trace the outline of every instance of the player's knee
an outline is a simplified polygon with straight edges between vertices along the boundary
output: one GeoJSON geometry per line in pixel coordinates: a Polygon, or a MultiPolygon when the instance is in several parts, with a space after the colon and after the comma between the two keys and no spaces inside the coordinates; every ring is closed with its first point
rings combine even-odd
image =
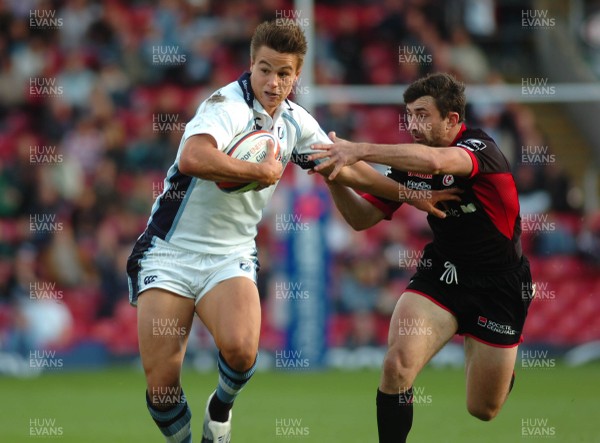
{"type": "Polygon", "coordinates": [[[179,365],[169,364],[165,363],[144,368],[148,388],[149,392],[152,389],[159,389],[165,387],[172,387],[179,386],[181,369],[179,365]]]}
{"type": "Polygon", "coordinates": [[[394,379],[401,386],[411,386],[416,375],[414,370],[411,366],[410,362],[399,353],[390,350],[386,355],[383,364],[383,368],[384,376],[389,379],[394,379]]]}
{"type": "Polygon", "coordinates": [[[468,404],[467,407],[469,413],[480,420],[485,421],[490,421],[496,417],[500,411],[502,405],[488,404],[468,404]]]}
{"type": "Polygon", "coordinates": [[[239,341],[231,343],[225,345],[220,348],[220,352],[230,368],[239,372],[243,372],[251,368],[256,359],[257,351],[256,347],[242,341],[239,341]]]}

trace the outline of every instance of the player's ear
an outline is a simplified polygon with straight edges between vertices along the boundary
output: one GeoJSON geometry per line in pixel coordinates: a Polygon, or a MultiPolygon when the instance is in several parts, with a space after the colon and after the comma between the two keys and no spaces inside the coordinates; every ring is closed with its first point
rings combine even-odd
{"type": "Polygon", "coordinates": [[[296,57],[296,64],[295,81],[297,81],[301,74],[303,65],[303,59],[301,59],[297,54],[296,57]]]}
{"type": "Polygon", "coordinates": [[[449,112],[448,115],[449,126],[452,127],[456,126],[458,124],[459,120],[459,113],[455,112],[449,112]]]}

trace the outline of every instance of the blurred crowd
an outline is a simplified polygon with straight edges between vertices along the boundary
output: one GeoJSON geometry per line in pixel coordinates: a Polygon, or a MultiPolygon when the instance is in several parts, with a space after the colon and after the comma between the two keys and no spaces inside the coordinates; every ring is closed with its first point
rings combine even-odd
{"type": "MultiPolygon", "coordinates": [[[[237,78],[249,65],[249,39],[256,25],[267,18],[291,17],[306,25],[306,16],[286,0],[237,1],[219,2],[209,0],[115,1],[94,2],[85,0],[46,1],[0,0],[0,349],[24,352],[34,346],[66,346],[84,337],[102,341],[124,352],[135,348],[135,311],[127,305],[126,259],[137,236],[143,231],[153,201],[162,190],[164,175],[175,155],[183,129],[201,100],[217,88],[237,78]]],[[[498,20],[494,1],[389,0],[382,2],[344,2],[334,0],[318,2],[314,19],[317,84],[405,84],[429,72],[449,71],[468,84],[497,84],[505,81],[485,50],[499,43],[499,29],[507,24],[498,20]],[[399,62],[399,55],[419,52],[425,57],[416,62],[399,62]]],[[[349,345],[380,343],[376,318],[388,316],[411,270],[398,265],[400,251],[417,250],[430,238],[423,215],[404,207],[400,216],[368,232],[353,233],[336,214],[330,225],[333,251],[331,296],[336,314],[352,317],[339,341],[349,345]]],[[[558,164],[524,164],[520,160],[523,145],[545,145],[533,113],[521,104],[469,106],[467,124],[485,129],[499,144],[513,164],[525,213],[565,214],[578,222],[580,205],[573,196],[571,181],[558,164]]],[[[324,130],[336,130],[341,137],[390,143],[409,140],[402,123],[403,107],[332,104],[315,111],[324,130]]],[[[534,254],[580,253],[575,236],[581,231],[588,258],[598,261],[600,222],[591,220],[583,226],[570,227],[561,241],[531,234],[530,252],[534,254]]],[[[261,278],[266,289],[270,275],[268,255],[273,247],[268,233],[274,227],[272,211],[261,226],[263,265],[261,278]]],[[[287,178],[279,186],[292,187],[293,180],[287,178]]]]}

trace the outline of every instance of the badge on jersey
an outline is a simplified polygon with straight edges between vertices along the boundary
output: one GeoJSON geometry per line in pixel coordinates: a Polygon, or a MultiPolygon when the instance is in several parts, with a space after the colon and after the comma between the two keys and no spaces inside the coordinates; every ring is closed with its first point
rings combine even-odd
{"type": "Polygon", "coordinates": [[[457,146],[463,147],[470,150],[470,151],[475,152],[480,151],[486,148],[487,146],[483,141],[476,139],[466,139],[468,140],[461,141],[457,143],[457,146]]]}
{"type": "Polygon", "coordinates": [[[444,175],[442,181],[443,185],[446,186],[450,186],[454,183],[454,179],[453,175],[444,175]]]}
{"type": "Polygon", "coordinates": [[[252,268],[252,264],[250,261],[246,260],[241,260],[239,264],[241,270],[242,270],[245,272],[250,272],[252,268]]]}
{"type": "Polygon", "coordinates": [[[146,276],[143,280],[143,284],[146,285],[150,284],[155,282],[158,277],[157,275],[149,275],[151,276],[146,276]]]}

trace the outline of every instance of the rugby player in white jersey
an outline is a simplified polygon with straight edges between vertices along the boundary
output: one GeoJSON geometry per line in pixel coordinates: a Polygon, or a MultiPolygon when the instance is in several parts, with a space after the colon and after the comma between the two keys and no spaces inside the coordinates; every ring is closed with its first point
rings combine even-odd
{"type": "MultiPolygon", "coordinates": [[[[290,160],[308,170],[315,164],[305,161],[313,144],[331,142],[315,120],[302,108],[286,99],[299,75],[307,46],[302,30],[294,22],[267,21],[258,26],[252,38],[250,72],[213,93],[198,109],[196,114],[186,126],[175,161],[168,171],[163,192],[155,202],[145,231],[138,240],[127,263],[131,304],[137,306],[139,346],[147,383],[146,401],[149,412],[168,442],[191,442],[191,412],[180,384],[180,373],[193,317],[195,312],[212,335],[219,352],[218,359],[219,381],[206,406],[202,442],[229,442],[231,437],[231,409],[235,398],[254,373],[258,350],[261,315],[256,279],[258,267],[255,238],[263,209],[272,195],[286,165],[290,160]],[[267,157],[259,164],[235,160],[222,152],[236,136],[254,129],[267,130],[279,138],[281,160],[275,157],[274,147],[270,145],[267,157]],[[228,194],[217,188],[215,181],[237,182],[259,182],[260,190],[237,194],[228,194]]],[[[398,184],[380,174],[364,162],[343,169],[337,179],[340,183],[396,201],[400,196],[398,184]]],[[[440,216],[433,200],[419,203],[419,208],[440,216]]],[[[446,200],[457,197],[442,193],[435,198],[446,200]]]]}

